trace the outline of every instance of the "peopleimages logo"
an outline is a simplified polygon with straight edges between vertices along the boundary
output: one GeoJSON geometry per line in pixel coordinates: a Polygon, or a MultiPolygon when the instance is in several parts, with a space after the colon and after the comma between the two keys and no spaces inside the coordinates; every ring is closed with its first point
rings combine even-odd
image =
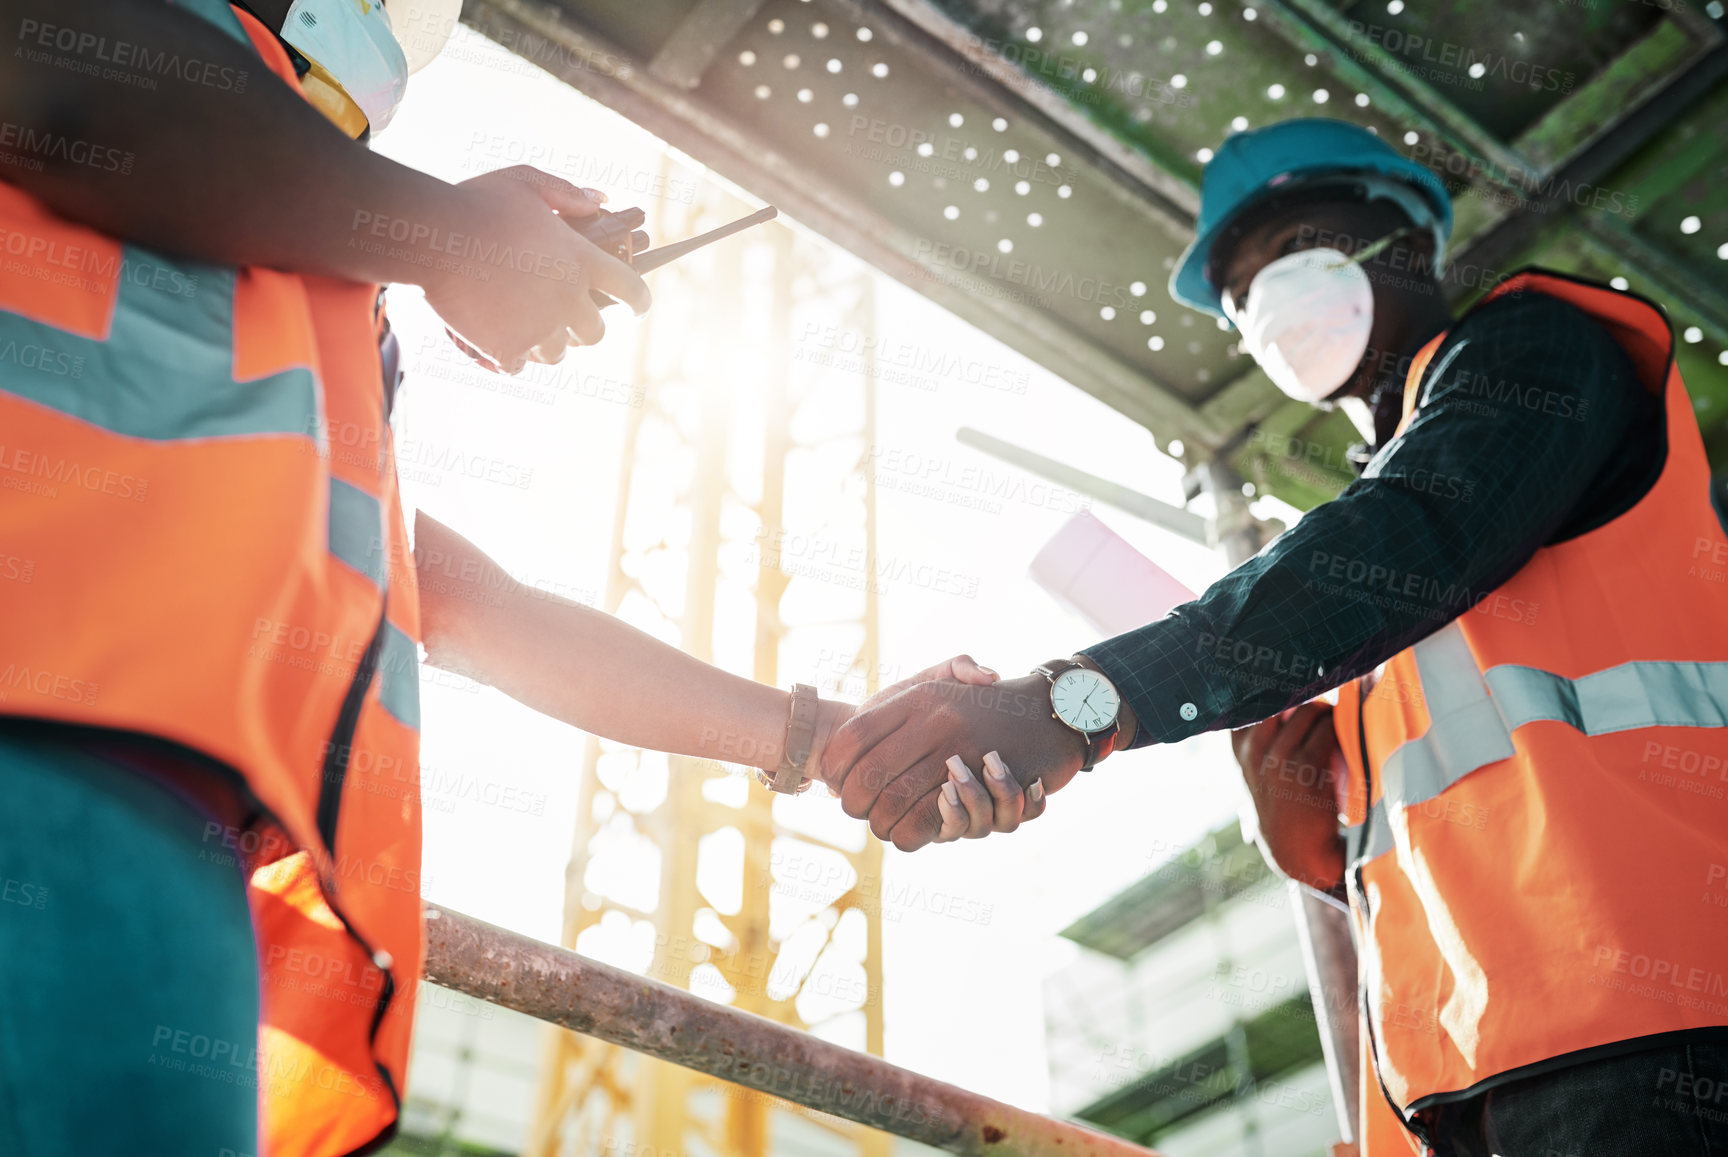
{"type": "Polygon", "coordinates": [[[938,135],[924,128],[856,114],[850,119],[848,153],[877,161],[901,160],[920,171],[969,180],[980,174],[1006,173],[1021,180],[1060,188],[1071,178],[1050,161],[1055,155],[1041,157],[1012,148],[986,143],[981,147],[970,139],[951,134],[938,135]],[[920,165],[904,155],[909,152],[930,165],[920,165]],[[879,150],[867,150],[868,145],[886,146],[879,150]]]}
{"type": "MultiPolygon", "coordinates": [[[[173,296],[192,297],[198,291],[199,275],[157,262],[142,261],[114,246],[80,246],[39,234],[0,228],[0,271],[56,285],[70,286],[85,292],[107,294],[117,277],[131,284],[173,296]]],[[[46,372],[70,372],[71,376],[81,376],[82,356],[74,356],[76,371],[45,366],[46,372]]]]}
{"type": "MultiPolygon", "coordinates": [[[[1399,59],[1388,63],[1393,71],[1411,74],[1430,81],[1458,84],[1480,90],[1490,78],[1525,85],[1533,89],[1570,93],[1574,85],[1575,75],[1526,60],[1514,59],[1498,53],[1361,21],[1350,21],[1350,29],[1356,39],[1380,46],[1399,59]]],[[[1356,48],[1350,54],[1359,61],[1366,60],[1368,52],[1356,48]]]]}
{"type": "Polygon", "coordinates": [[[14,691],[88,705],[95,703],[99,687],[98,683],[41,668],[33,668],[25,664],[11,663],[0,670],[0,702],[5,702],[14,691]]]}
{"type": "MultiPolygon", "coordinates": [[[[1635,194],[1571,178],[1562,174],[1507,167],[1463,155],[1446,147],[1443,142],[1424,139],[1408,150],[1409,158],[1441,174],[1456,178],[1470,186],[1469,195],[1522,208],[1527,205],[1539,208],[1562,202],[1628,217],[1637,216],[1641,199],[1635,194]],[[1505,187],[1513,199],[1507,199],[1496,191],[1499,186],[1505,187]]],[[[1484,287],[1498,278],[1478,278],[1484,287]]]]}
{"type": "Polygon", "coordinates": [[[85,357],[35,343],[8,341],[0,346],[0,364],[8,364],[49,376],[78,378],[82,376],[85,357]]]}
{"type": "Polygon", "coordinates": [[[38,172],[47,161],[81,166],[126,175],[131,173],[135,160],[135,154],[81,139],[7,122],[0,122],[0,149],[21,151],[22,157],[0,151],[0,159],[38,172]]]}
{"type": "Polygon", "coordinates": [[[968,358],[950,349],[809,321],[800,335],[793,359],[828,368],[869,375],[876,378],[934,391],[943,379],[1017,395],[1028,393],[1031,373],[978,359],[968,358]]]}
{"type": "Polygon", "coordinates": [[[156,87],[154,76],[164,76],[225,91],[244,94],[249,78],[248,71],[159,49],[66,26],[25,18],[20,21],[18,55],[32,63],[44,64],[104,79],[126,82],[148,90],[156,87]]]}
{"type": "Polygon", "coordinates": [[[1024,287],[1032,296],[1029,300],[1046,302],[1053,297],[1070,297],[1076,300],[1127,311],[1135,298],[1128,286],[1111,283],[1090,275],[1077,275],[1067,269],[1051,269],[985,249],[977,249],[921,238],[914,245],[915,258],[921,262],[946,267],[961,273],[990,278],[1024,287]]]}
{"type": "Polygon", "coordinates": [[[578,282],[586,274],[583,265],[558,256],[521,249],[461,232],[447,231],[436,226],[361,209],[354,212],[348,245],[370,253],[390,252],[404,261],[455,269],[468,275],[486,273],[486,267],[507,268],[561,282],[578,282]],[[402,247],[399,251],[386,249],[386,242],[402,247]]]}
{"type": "Polygon", "coordinates": [[[1617,976],[1592,977],[1592,983],[1654,997],[1668,1003],[1677,1003],[1679,994],[1700,994],[1704,997],[1728,997],[1728,978],[1710,962],[1698,964],[1673,960],[1598,944],[1593,952],[1592,967],[1599,972],[1608,972],[1648,983],[1635,985],[1620,981],[1617,976]]]}
{"type": "Polygon", "coordinates": [[[532,484],[533,468],[481,454],[469,453],[451,446],[411,436],[405,435],[397,440],[396,462],[400,475],[440,485],[440,475],[449,474],[518,489],[526,489],[532,484]]]}
{"type": "Polygon", "coordinates": [[[994,514],[1000,513],[1009,502],[1070,514],[1091,508],[1090,498],[1017,471],[994,471],[984,465],[906,449],[872,445],[864,456],[860,467],[869,472],[878,488],[929,498],[994,514]]]}
{"type": "Polygon", "coordinates": [[[1070,97],[1082,103],[1098,103],[1111,95],[1127,103],[1158,103],[1187,108],[1198,106],[1198,98],[1181,87],[1183,82],[1177,79],[1161,79],[1134,70],[1124,71],[1097,60],[1039,48],[1018,39],[987,38],[968,33],[966,37],[968,54],[960,69],[969,75],[988,76],[991,71],[978,61],[999,58],[1029,73],[1070,82],[1070,97]]]}
{"type": "MultiPolygon", "coordinates": [[[[471,134],[468,155],[461,167],[467,172],[487,172],[504,165],[528,165],[548,177],[615,190],[626,190],[637,196],[669,199],[684,204],[693,204],[699,190],[696,182],[667,177],[660,173],[627,167],[612,159],[584,153],[571,153],[552,143],[535,143],[479,130],[471,134]]],[[[542,183],[529,179],[528,184],[542,183]]]]}

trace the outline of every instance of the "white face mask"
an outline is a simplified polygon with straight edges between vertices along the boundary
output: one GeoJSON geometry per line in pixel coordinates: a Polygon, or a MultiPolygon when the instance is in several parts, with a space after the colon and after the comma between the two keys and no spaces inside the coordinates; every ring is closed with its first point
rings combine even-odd
{"type": "Polygon", "coordinates": [[[404,95],[409,71],[403,49],[393,34],[390,19],[381,0],[294,0],[280,33],[284,39],[331,74],[366,117],[374,135],[389,123],[404,95]]]}
{"type": "Polygon", "coordinates": [[[1407,231],[1402,228],[1372,244],[1353,257],[1333,248],[1314,248],[1285,255],[1263,267],[1250,283],[1246,309],[1230,316],[1242,333],[1245,347],[1282,391],[1296,399],[1314,404],[1330,396],[1351,378],[1366,351],[1373,322],[1373,296],[1370,281],[1360,265],[1407,231]]]}

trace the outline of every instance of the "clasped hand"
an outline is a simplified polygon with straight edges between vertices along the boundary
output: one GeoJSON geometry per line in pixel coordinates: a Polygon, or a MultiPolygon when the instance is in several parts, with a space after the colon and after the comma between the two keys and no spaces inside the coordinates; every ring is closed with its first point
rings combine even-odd
{"type": "Polygon", "coordinates": [[[821,779],[838,795],[848,816],[867,818],[874,834],[907,852],[928,844],[1010,830],[1043,812],[1048,793],[1068,783],[1085,759],[1085,739],[1051,716],[1049,682],[1040,674],[1005,681],[967,656],[960,656],[876,694],[843,722],[822,747],[819,763],[821,779]]]}
{"type": "Polygon", "coordinates": [[[555,365],[572,345],[595,345],[606,329],[589,290],[595,288],[629,305],[639,316],[650,307],[651,297],[640,276],[628,265],[596,247],[569,224],[598,212],[601,196],[534,168],[520,165],[472,177],[455,187],[464,207],[459,219],[476,241],[475,250],[503,256],[489,262],[443,261],[426,271],[426,298],[463,350],[489,368],[517,374],[531,361],[555,365]]]}

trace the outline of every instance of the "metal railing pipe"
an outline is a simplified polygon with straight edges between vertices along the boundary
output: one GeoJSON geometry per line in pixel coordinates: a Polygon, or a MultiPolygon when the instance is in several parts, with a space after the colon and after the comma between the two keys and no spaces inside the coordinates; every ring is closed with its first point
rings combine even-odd
{"type": "Polygon", "coordinates": [[[447,909],[428,906],[425,913],[427,938],[426,980],[485,1001],[782,1099],[967,1157],[1157,1157],[1147,1149],[1073,1123],[1044,1117],[924,1076],[796,1030],[447,909]]]}

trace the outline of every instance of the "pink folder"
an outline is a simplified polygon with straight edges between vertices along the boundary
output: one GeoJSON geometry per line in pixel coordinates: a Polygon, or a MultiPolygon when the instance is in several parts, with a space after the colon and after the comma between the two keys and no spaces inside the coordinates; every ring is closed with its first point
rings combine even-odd
{"type": "Polygon", "coordinates": [[[1196,595],[1086,510],[1072,517],[1032,560],[1030,577],[1064,606],[1078,614],[1105,637],[1122,634],[1165,616],[1175,607],[1194,599],[1196,595]]]}

